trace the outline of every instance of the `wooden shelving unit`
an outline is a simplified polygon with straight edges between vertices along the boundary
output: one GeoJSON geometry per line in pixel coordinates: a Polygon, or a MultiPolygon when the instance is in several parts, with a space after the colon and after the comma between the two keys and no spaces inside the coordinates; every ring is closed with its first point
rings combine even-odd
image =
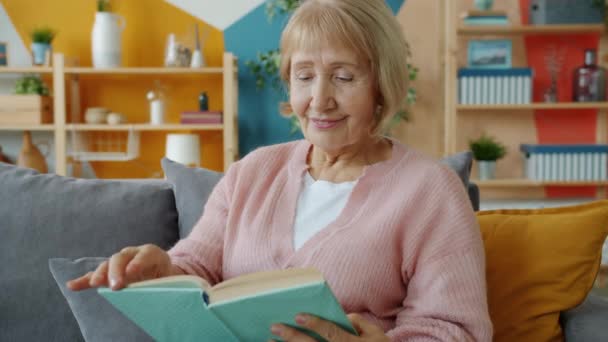
{"type": "MultiPolygon", "coordinates": [[[[507,39],[512,38],[520,38],[527,35],[544,35],[548,34],[568,35],[593,33],[602,34],[607,30],[603,24],[557,25],[466,26],[461,23],[459,10],[463,9],[459,1],[443,1],[443,12],[444,17],[443,38],[444,91],[446,95],[444,102],[444,155],[452,154],[468,148],[463,145],[463,136],[470,132],[471,127],[476,127],[469,121],[463,121],[489,116],[488,120],[504,123],[504,130],[508,129],[510,123],[515,122],[521,125],[526,115],[533,114],[535,110],[573,110],[572,114],[576,116],[577,110],[592,109],[598,109],[597,141],[605,144],[608,140],[608,132],[606,132],[608,102],[569,103],[544,103],[493,105],[462,105],[458,103],[458,83],[457,74],[463,51],[467,51],[465,43],[470,39],[503,37],[507,39]],[[459,130],[468,127],[469,131],[464,133],[459,130]],[[499,117],[504,116],[504,120],[499,117]]],[[[527,179],[507,178],[487,181],[471,180],[484,189],[490,190],[494,194],[496,189],[510,195],[520,193],[525,196],[532,194],[538,195],[543,192],[543,187],[550,186],[570,187],[581,186],[598,186],[598,197],[605,197],[608,181],[578,182],[539,182],[527,179]]],[[[505,135],[513,139],[517,138],[519,132],[511,132],[505,135]]]]}
{"type": "Polygon", "coordinates": [[[105,69],[99,69],[88,67],[66,66],[64,54],[53,54],[53,67],[0,67],[0,74],[22,74],[26,73],[47,74],[52,77],[53,87],[53,124],[35,125],[0,125],[0,131],[49,131],[54,133],[55,159],[56,174],[66,175],[69,158],[67,148],[68,136],[77,132],[98,131],[108,132],[131,131],[141,132],[148,131],[164,132],[177,131],[222,131],[223,141],[224,171],[231,164],[238,159],[238,73],[236,57],[230,53],[224,53],[222,66],[201,68],[128,67],[105,69]],[[118,125],[101,124],[97,125],[70,123],[68,119],[67,96],[71,98],[70,117],[79,117],[80,113],[79,75],[137,76],[142,75],[182,75],[186,76],[215,75],[222,77],[223,97],[223,124],[171,124],[155,125],[144,123],[134,123],[118,125]]]}
{"type": "Polygon", "coordinates": [[[577,25],[523,25],[501,26],[459,26],[457,33],[463,36],[508,35],[537,34],[564,34],[601,33],[605,31],[604,25],[600,24],[579,24],[577,25]]]}

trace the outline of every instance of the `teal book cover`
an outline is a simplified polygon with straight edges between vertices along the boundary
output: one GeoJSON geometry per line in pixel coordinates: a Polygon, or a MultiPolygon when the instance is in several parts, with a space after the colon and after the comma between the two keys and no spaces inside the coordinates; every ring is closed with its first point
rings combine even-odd
{"type": "MultiPolygon", "coordinates": [[[[273,323],[282,323],[299,329],[293,320],[298,313],[308,313],[334,322],[351,333],[357,334],[339,303],[319,272],[312,269],[290,269],[284,270],[256,273],[235,278],[211,287],[205,280],[195,276],[176,276],[135,283],[124,289],[117,291],[102,287],[97,291],[120,311],[157,341],[266,341],[270,339],[280,340],[269,331],[273,323]]],[[[320,337],[309,331],[303,331],[319,340],[324,341],[320,337]]]]}

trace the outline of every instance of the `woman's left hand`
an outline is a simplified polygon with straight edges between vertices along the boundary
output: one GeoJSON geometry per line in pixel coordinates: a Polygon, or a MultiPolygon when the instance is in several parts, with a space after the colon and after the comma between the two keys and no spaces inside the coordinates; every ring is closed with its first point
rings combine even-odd
{"type": "MultiPolygon", "coordinates": [[[[300,327],[313,331],[328,341],[333,342],[349,342],[353,341],[362,342],[388,342],[390,341],[381,328],[363,319],[360,315],[354,314],[349,314],[348,317],[360,336],[355,336],[332,322],[321,319],[317,317],[305,314],[298,314],[295,320],[300,327]]],[[[315,339],[291,327],[281,324],[274,324],[271,328],[271,332],[287,342],[315,342],[315,339]]]]}

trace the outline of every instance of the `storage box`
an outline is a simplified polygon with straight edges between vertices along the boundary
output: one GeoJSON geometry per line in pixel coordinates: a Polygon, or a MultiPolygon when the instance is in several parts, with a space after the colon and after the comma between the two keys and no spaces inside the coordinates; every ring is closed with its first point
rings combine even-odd
{"type": "Polygon", "coordinates": [[[594,0],[531,0],[530,5],[529,14],[530,24],[535,25],[558,24],[579,24],[604,23],[604,2],[599,6],[594,5],[594,0]]]}
{"type": "Polygon", "coordinates": [[[48,96],[32,95],[0,95],[0,123],[5,125],[10,124],[16,125],[21,124],[47,124],[53,122],[53,110],[52,98],[48,96]]]}
{"type": "Polygon", "coordinates": [[[539,181],[603,181],[608,179],[607,171],[608,161],[608,145],[535,145],[521,144],[520,149],[523,154],[524,162],[524,174],[526,178],[539,181]]]}
{"type": "Polygon", "coordinates": [[[458,70],[458,91],[459,103],[463,105],[502,104],[529,104],[532,100],[532,80],[533,72],[531,68],[490,69],[462,68],[458,70]]]}

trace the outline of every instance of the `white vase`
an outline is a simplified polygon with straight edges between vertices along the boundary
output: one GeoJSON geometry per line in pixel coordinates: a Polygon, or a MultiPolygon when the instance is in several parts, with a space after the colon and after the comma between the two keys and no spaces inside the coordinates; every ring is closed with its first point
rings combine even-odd
{"type": "Polygon", "coordinates": [[[477,160],[479,175],[479,179],[482,180],[487,180],[494,179],[495,177],[496,161],[483,161],[479,160],[478,162],[477,160]]]}
{"type": "Polygon", "coordinates": [[[96,68],[107,68],[120,67],[122,56],[121,50],[122,41],[121,36],[125,26],[125,19],[121,16],[107,12],[97,12],[96,14],[92,32],[92,54],[93,66],[96,68]]]}

